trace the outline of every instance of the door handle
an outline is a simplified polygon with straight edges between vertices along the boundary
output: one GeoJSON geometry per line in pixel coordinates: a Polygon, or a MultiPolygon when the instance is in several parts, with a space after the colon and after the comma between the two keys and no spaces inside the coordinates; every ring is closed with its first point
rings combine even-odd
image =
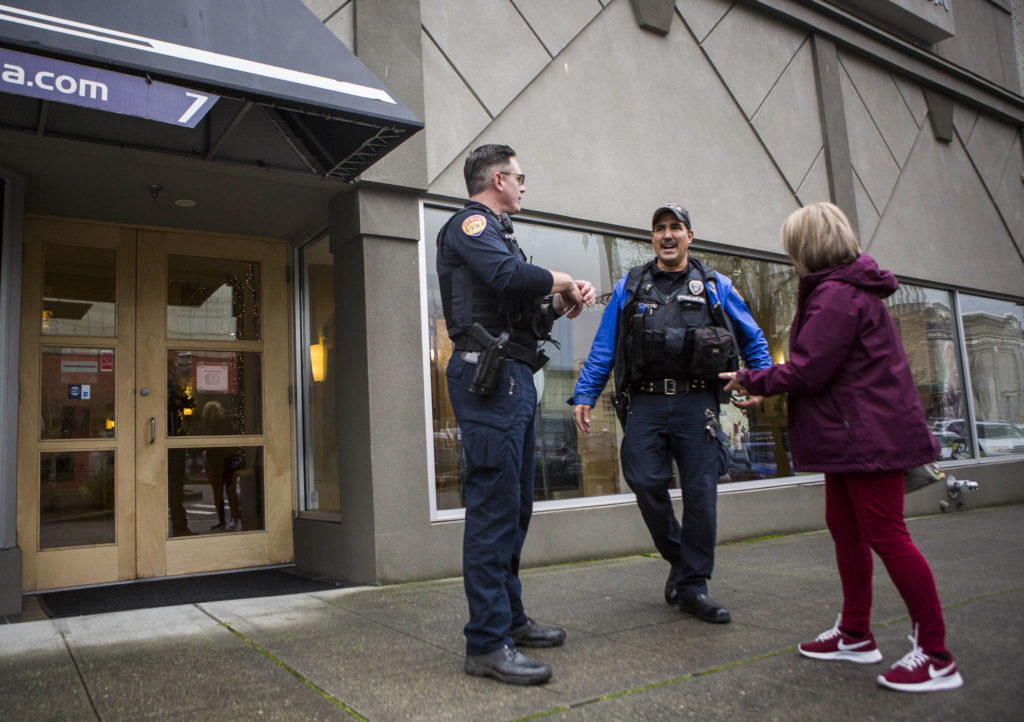
{"type": "Polygon", "coordinates": [[[150,442],[152,445],[155,441],[155,417],[151,417],[149,421],[150,423],[150,442]]]}

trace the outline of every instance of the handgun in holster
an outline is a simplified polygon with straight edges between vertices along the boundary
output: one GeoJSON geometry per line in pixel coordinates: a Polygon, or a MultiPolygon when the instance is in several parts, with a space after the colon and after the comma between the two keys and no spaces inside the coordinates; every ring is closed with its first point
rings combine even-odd
{"type": "Polygon", "coordinates": [[[469,330],[470,336],[484,348],[480,351],[473,377],[468,388],[470,392],[480,395],[489,395],[495,390],[503,368],[506,348],[509,342],[510,335],[508,331],[504,331],[497,337],[492,336],[483,326],[475,322],[469,330]]]}

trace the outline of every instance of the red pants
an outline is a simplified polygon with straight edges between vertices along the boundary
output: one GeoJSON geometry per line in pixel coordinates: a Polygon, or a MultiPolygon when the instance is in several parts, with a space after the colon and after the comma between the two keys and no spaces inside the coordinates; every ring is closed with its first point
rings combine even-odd
{"type": "Polygon", "coordinates": [[[834,541],[838,568],[844,597],[841,625],[846,631],[857,634],[869,633],[872,598],[873,550],[881,559],[907,607],[913,624],[918,625],[918,643],[925,653],[946,655],[944,621],[933,575],[927,562],[911,539],[904,521],[904,471],[887,471],[866,473],[826,473],[826,521],[834,541]]]}

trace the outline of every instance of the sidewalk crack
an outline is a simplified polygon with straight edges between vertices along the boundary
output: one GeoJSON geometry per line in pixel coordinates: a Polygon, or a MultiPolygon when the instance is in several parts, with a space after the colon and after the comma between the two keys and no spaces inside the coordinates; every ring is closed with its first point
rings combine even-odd
{"type": "Polygon", "coordinates": [[[247,645],[262,655],[320,696],[353,718],[362,722],[370,722],[367,718],[319,686],[311,680],[266,649],[237,630],[233,628],[230,624],[219,619],[203,608],[198,607],[219,625],[226,629],[247,645]]]}
{"type": "Polygon", "coordinates": [[[97,720],[103,720],[97,708],[92,694],[86,682],[78,661],[73,651],[66,638],[64,631],[60,632],[61,639],[68,653],[90,705],[95,715],[97,720]]]}
{"type": "Polygon", "coordinates": [[[510,722],[524,722],[576,709],[630,695],[641,693],[707,675],[727,670],[738,666],[771,658],[786,653],[790,653],[796,650],[796,645],[769,652],[756,656],[707,668],[668,679],[614,692],[535,713],[524,717],[516,718],[510,722]]]}

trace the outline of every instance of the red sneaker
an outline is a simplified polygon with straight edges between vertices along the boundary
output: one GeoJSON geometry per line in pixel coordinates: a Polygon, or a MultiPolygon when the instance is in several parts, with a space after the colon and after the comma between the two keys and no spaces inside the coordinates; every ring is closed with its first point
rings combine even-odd
{"type": "Polygon", "coordinates": [[[864,664],[876,663],[882,660],[882,654],[878,649],[873,637],[869,632],[865,637],[857,638],[849,635],[840,630],[839,626],[841,618],[841,613],[832,629],[822,633],[814,641],[799,644],[798,650],[801,655],[811,658],[823,660],[841,660],[864,664]]]}
{"type": "Polygon", "coordinates": [[[907,638],[912,642],[913,648],[885,674],[877,678],[878,684],[895,690],[909,692],[926,692],[955,689],[962,686],[963,680],[952,657],[946,660],[942,660],[932,655],[926,654],[919,646],[917,640],[917,626],[915,625],[914,635],[907,638]]]}

